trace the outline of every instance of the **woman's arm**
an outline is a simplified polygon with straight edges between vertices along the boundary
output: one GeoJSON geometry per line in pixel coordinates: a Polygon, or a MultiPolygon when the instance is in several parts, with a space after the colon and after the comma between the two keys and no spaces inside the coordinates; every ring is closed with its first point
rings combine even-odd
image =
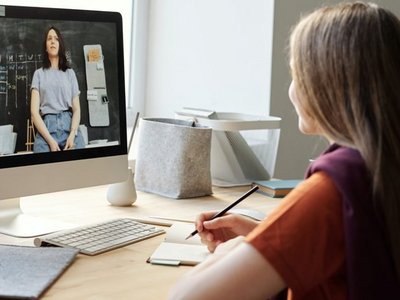
{"type": "Polygon", "coordinates": [[[41,116],[40,115],[40,96],[38,90],[34,89],[32,89],[31,96],[31,119],[33,123],[38,131],[48,144],[50,149],[50,151],[60,151],[58,144],[53,138],[50,134],[41,116]]]}
{"type": "Polygon", "coordinates": [[[72,103],[72,116],[70,132],[69,136],[66,142],[66,144],[64,150],[72,149],[75,147],[74,142],[76,134],[77,134],[80,121],[81,112],[80,109],[79,95],[73,98],[72,103]]]}
{"type": "Polygon", "coordinates": [[[210,300],[215,299],[266,299],[273,296],[286,287],[286,284],[280,276],[264,257],[251,245],[243,241],[243,237],[239,237],[218,246],[214,254],[209,257],[206,261],[197,266],[187,273],[184,276],[173,288],[170,292],[169,299],[183,299],[187,300],[204,299],[210,300]]]}

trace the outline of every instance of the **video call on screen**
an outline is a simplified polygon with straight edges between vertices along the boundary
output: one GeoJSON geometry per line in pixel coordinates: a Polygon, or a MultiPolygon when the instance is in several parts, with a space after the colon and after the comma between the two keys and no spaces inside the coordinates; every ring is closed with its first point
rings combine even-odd
{"type": "Polygon", "coordinates": [[[32,129],[30,125],[30,103],[32,78],[35,70],[42,67],[42,46],[46,31],[51,25],[59,29],[63,37],[66,49],[66,54],[69,65],[74,71],[77,77],[80,93],[80,106],[81,110],[80,123],[85,136],[85,143],[90,144],[111,142],[119,144],[120,140],[120,133],[119,112],[120,98],[118,78],[118,56],[116,36],[116,24],[108,22],[60,21],[54,20],[0,18],[0,155],[7,155],[15,153],[32,152],[27,142],[32,140],[32,129]],[[97,99],[93,92],[99,94],[97,99]],[[12,131],[12,136],[8,133],[12,131]]]}

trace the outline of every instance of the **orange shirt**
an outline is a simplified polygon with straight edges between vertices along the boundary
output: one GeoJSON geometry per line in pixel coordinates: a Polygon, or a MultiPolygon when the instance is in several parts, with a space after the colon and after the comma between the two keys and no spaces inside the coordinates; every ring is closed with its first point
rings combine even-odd
{"type": "Polygon", "coordinates": [[[347,291],[345,264],[345,248],[342,209],[342,200],[340,194],[331,178],[323,172],[317,172],[299,185],[286,196],[277,210],[269,216],[247,236],[246,240],[260,252],[283,278],[289,288],[288,299],[305,299],[310,300],[333,299],[337,300],[346,299],[347,291]]]}

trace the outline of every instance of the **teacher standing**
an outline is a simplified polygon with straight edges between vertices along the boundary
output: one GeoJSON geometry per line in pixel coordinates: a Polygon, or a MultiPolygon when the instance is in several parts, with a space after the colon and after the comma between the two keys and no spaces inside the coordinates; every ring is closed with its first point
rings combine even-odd
{"type": "Polygon", "coordinates": [[[33,148],[34,152],[50,152],[74,149],[83,148],[85,145],[82,135],[78,127],[80,122],[80,109],[79,96],[80,92],[75,72],[69,67],[65,53],[65,46],[62,35],[58,29],[53,26],[46,31],[43,46],[43,66],[35,71],[32,81],[31,90],[31,118],[37,131],[33,148]]]}

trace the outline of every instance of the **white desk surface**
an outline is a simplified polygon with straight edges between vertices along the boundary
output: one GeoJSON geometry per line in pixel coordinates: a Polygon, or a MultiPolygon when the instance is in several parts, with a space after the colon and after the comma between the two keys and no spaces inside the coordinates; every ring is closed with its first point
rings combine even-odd
{"type": "MultiPolygon", "coordinates": [[[[160,266],[148,264],[146,260],[164,238],[164,234],[133,244],[95,256],[88,256],[79,254],[75,261],[44,295],[42,299],[139,299],[143,300],[165,299],[170,287],[189,267],[182,267],[160,266]]],[[[223,188],[213,187],[214,194],[210,196],[190,199],[176,199],[166,198],[152,194],[137,192],[138,196],[137,201],[130,207],[113,207],[106,200],[107,185],[89,188],[29,197],[21,199],[21,206],[26,213],[43,217],[54,218],[64,221],[81,225],[118,217],[148,218],[155,215],[183,219],[193,220],[198,213],[209,210],[220,210],[236,199],[249,189],[249,186],[229,188],[223,188]]],[[[236,207],[257,209],[267,213],[271,212],[281,200],[267,197],[258,193],[255,193],[236,207]]],[[[0,244],[33,245],[33,239],[26,239],[16,238],[0,234],[0,244]]]]}

